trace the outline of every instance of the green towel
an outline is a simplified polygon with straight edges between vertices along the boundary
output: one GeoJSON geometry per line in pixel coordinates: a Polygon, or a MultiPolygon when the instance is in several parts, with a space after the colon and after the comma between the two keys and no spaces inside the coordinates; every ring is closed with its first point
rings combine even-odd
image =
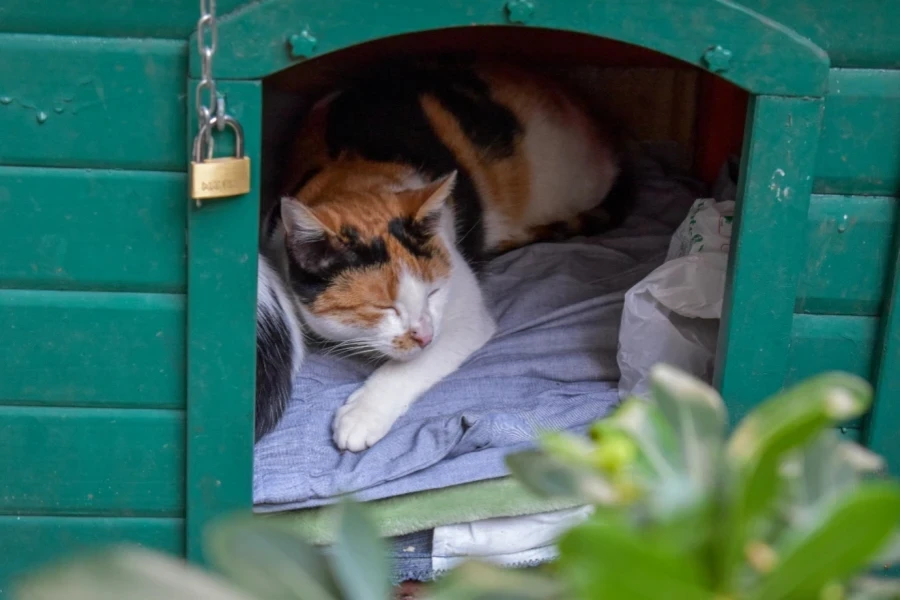
{"type": "MultiPolygon", "coordinates": [[[[490,518],[528,515],[571,508],[582,504],[574,499],[546,499],[537,497],[512,478],[501,478],[390,498],[370,502],[365,505],[383,537],[391,537],[431,529],[443,525],[471,522],[490,518]]],[[[332,543],[335,529],[333,525],[334,507],[320,507],[292,512],[259,515],[255,518],[263,518],[297,532],[313,544],[327,544],[332,543]]]]}

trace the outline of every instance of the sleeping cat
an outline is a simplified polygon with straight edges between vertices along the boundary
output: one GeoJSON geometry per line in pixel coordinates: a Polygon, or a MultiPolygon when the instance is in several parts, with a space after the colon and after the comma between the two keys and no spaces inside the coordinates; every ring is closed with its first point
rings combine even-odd
{"type": "Polygon", "coordinates": [[[296,296],[302,320],[311,333],[351,351],[369,353],[387,359],[336,413],[332,435],[338,448],[358,452],[378,442],[416,399],[457,368],[492,337],[497,327],[482,297],[476,273],[489,256],[538,240],[578,234],[593,225],[613,226],[623,217],[627,204],[607,202],[598,217],[594,210],[620,181],[621,162],[611,140],[580,100],[546,77],[508,65],[458,64],[390,66],[316,103],[300,132],[290,167],[293,191],[281,201],[281,238],[287,263],[287,283],[296,296]]]}

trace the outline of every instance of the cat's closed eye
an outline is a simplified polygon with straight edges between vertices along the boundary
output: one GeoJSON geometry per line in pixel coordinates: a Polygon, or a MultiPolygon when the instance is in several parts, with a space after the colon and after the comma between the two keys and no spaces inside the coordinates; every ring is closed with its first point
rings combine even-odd
{"type": "Polygon", "coordinates": [[[428,294],[428,298],[430,298],[432,297],[440,291],[441,291],[441,288],[437,288],[433,290],[428,294]]]}
{"type": "Polygon", "coordinates": [[[396,316],[400,317],[399,311],[393,306],[389,306],[383,305],[385,306],[376,306],[376,308],[382,311],[387,312],[391,312],[396,316]]]}

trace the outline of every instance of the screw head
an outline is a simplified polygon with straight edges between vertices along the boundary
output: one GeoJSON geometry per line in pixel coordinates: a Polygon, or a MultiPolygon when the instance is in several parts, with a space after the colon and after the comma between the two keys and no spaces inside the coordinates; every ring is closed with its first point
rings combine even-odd
{"type": "Polygon", "coordinates": [[[705,51],[702,59],[705,65],[713,72],[725,72],[730,68],[733,55],[731,51],[719,45],[717,45],[705,51]]]}
{"type": "Polygon", "coordinates": [[[317,40],[307,28],[299,33],[291,35],[288,40],[288,44],[291,56],[294,58],[306,58],[310,56],[314,53],[317,44],[317,40]]]}
{"type": "Polygon", "coordinates": [[[532,0],[507,0],[505,6],[507,18],[511,23],[526,24],[531,21],[534,15],[535,5],[532,0]]]}

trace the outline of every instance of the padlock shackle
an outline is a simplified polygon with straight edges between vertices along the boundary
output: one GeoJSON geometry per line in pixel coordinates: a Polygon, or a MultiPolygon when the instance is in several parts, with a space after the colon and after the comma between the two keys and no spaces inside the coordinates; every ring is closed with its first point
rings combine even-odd
{"type": "MultiPolygon", "coordinates": [[[[196,137],[194,138],[192,155],[194,162],[201,162],[203,151],[203,141],[212,128],[218,124],[219,115],[212,115],[208,123],[202,124],[196,137]]],[[[243,143],[243,130],[241,124],[231,116],[226,114],[223,118],[224,126],[228,126],[234,131],[235,143],[235,158],[243,158],[244,154],[243,143]]],[[[207,159],[213,159],[213,145],[211,142],[207,150],[207,159]]]]}

